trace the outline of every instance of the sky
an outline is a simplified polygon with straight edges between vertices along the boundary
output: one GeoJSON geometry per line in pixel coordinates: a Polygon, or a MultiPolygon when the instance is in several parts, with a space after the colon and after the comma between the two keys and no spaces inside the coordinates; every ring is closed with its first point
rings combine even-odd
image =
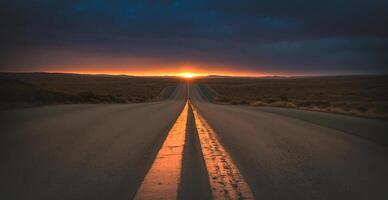
{"type": "Polygon", "coordinates": [[[149,75],[169,75],[182,73],[232,75],[320,75],[343,74],[388,74],[388,1],[384,0],[0,0],[1,43],[0,48],[0,71],[31,71],[149,75]]]}

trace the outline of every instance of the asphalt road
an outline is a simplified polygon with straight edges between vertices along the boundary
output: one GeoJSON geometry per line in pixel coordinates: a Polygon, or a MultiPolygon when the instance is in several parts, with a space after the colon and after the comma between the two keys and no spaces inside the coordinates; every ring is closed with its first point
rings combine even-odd
{"type": "Polygon", "coordinates": [[[388,150],[387,145],[388,124],[384,121],[364,119],[340,115],[287,109],[265,108],[259,108],[244,106],[218,105],[209,103],[200,88],[194,85],[190,89],[190,97],[192,101],[218,135],[221,142],[229,152],[246,179],[257,199],[388,199],[388,150]]]}
{"type": "MultiPolygon", "coordinates": [[[[0,111],[0,199],[130,199],[134,198],[170,131],[185,105],[187,93],[185,85],[179,85],[170,98],[162,102],[124,105],[72,105],[52,106],[4,111],[0,111]]],[[[364,119],[332,114],[285,109],[219,105],[211,104],[197,86],[192,84],[189,88],[190,100],[212,129],[245,180],[256,199],[387,199],[388,175],[388,148],[387,143],[388,124],[383,121],[364,119]]],[[[210,163],[203,158],[213,154],[209,148],[204,155],[191,107],[187,116],[186,134],[182,160],[178,195],[178,199],[209,199],[212,195],[208,166],[219,163],[210,163]]]]}
{"type": "Polygon", "coordinates": [[[41,107],[26,109],[4,111],[0,112],[0,199],[116,199],[129,199],[134,196],[166,135],[184,106],[186,95],[186,85],[180,85],[171,98],[163,102],[122,105],[70,105],[41,107]]]}

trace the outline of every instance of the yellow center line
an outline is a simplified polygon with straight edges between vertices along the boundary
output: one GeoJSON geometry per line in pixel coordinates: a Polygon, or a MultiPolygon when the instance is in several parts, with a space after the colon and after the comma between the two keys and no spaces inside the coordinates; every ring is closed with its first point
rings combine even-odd
{"type": "Polygon", "coordinates": [[[188,114],[188,105],[187,101],[185,106],[169,133],[160,150],[158,153],[156,158],[145,178],[142,183],[134,199],[177,199],[179,183],[180,182],[182,162],[184,144],[185,144],[186,127],[188,114]]]}
{"type": "Polygon", "coordinates": [[[192,108],[198,133],[199,135],[201,148],[207,169],[209,177],[208,177],[212,192],[213,199],[255,199],[250,188],[226,151],[218,140],[215,132],[192,104],[190,103],[191,108],[192,108]]]}

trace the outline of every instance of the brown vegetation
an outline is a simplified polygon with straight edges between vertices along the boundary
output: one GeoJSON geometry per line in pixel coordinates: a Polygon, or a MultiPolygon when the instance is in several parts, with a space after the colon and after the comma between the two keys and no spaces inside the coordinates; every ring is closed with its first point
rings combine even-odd
{"type": "Polygon", "coordinates": [[[341,76],[319,77],[281,78],[205,78],[198,81],[206,85],[214,95],[214,102],[225,104],[243,104],[255,106],[267,106],[296,108],[353,115],[377,118],[388,118],[388,76],[383,75],[379,76],[341,76]]]}
{"type": "Polygon", "coordinates": [[[168,97],[171,93],[179,80],[175,78],[141,77],[119,76],[95,75],[63,74],[37,73],[0,73],[0,102],[3,106],[16,105],[33,105],[52,104],[75,103],[123,103],[156,101],[168,97]]]}

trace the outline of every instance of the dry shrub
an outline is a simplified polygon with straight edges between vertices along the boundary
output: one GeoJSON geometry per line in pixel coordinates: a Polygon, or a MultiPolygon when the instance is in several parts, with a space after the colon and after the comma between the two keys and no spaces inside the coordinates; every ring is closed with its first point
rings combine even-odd
{"type": "Polygon", "coordinates": [[[236,104],[248,104],[254,106],[270,106],[298,108],[310,110],[315,110],[368,117],[387,118],[388,112],[388,75],[365,75],[363,76],[338,76],[316,77],[286,78],[277,77],[273,78],[213,78],[201,79],[198,82],[206,85],[225,99],[217,102],[236,104]]]}

